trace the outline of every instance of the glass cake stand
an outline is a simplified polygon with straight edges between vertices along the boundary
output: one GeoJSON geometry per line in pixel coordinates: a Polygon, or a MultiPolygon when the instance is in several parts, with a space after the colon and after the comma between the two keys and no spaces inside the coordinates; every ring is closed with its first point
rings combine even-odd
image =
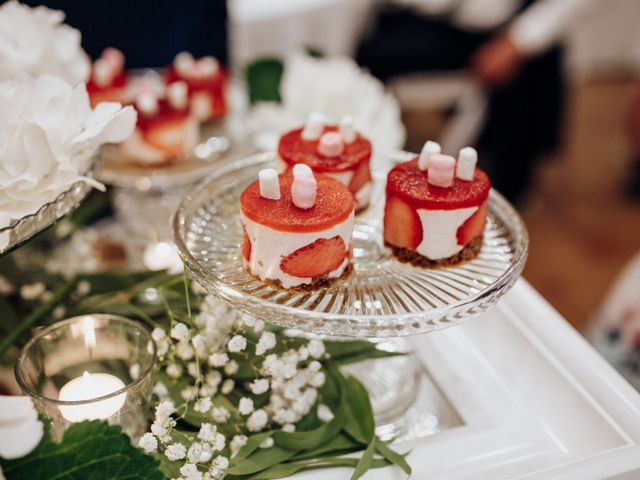
{"type": "Polygon", "coordinates": [[[67,190],[58,195],[56,199],[41,206],[35,213],[27,215],[15,221],[10,225],[0,229],[0,256],[7,254],[53,224],[57,221],[77,208],[87,195],[92,188],[88,183],[81,181],[74,184],[67,190]]]}
{"type": "MultiPolygon", "coordinates": [[[[432,332],[458,324],[489,309],[517,280],[525,264],[528,248],[528,235],[523,222],[512,206],[496,191],[491,191],[483,246],[477,258],[461,265],[437,269],[422,269],[398,261],[383,244],[382,231],[386,174],[394,163],[412,155],[402,151],[372,161],[374,184],[371,204],[363,213],[356,216],[354,231],[354,269],[350,277],[320,291],[286,291],[261,282],[247,273],[243,265],[240,249],[242,230],[240,219],[239,197],[244,188],[256,178],[260,169],[275,166],[276,154],[270,151],[225,162],[214,173],[186,195],[174,217],[174,239],[188,272],[206,290],[241,310],[275,324],[314,335],[367,338],[383,343],[387,349],[402,350],[406,347],[398,337],[432,332]]],[[[383,368],[368,365],[349,369],[358,376],[369,390],[377,419],[386,422],[392,421],[393,412],[402,412],[417,396],[419,363],[410,355],[374,361],[385,363],[383,368]]],[[[385,431],[400,434],[387,426],[385,431]]]]}

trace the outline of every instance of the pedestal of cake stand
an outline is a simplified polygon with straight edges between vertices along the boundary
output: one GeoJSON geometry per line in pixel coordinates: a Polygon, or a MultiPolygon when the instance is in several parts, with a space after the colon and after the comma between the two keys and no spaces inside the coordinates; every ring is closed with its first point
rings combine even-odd
{"type": "MultiPolygon", "coordinates": [[[[528,237],[523,222],[508,202],[496,191],[491,192],[483,246],[476,259],[447,269],[421,269],[398,261],[383,244],[382,229],[385,178],[391,162],[378,159],[372,172],[374,180],[372,203],[364,213],[357,216],[354,228],[354,272],[348,277],[323,290],[306,292],[281,290],[258,280],[246,273],[240,251],[242,232],[239,207],[239,197],[244,188],[255,179],[262,168],[276,167],[276,153],[264,153],[222,162],[209,178],[187,193],[174,217],[174,239],[188,273],[206,290],[240,310],[277,325],[311,334],[338,337],[389,339],[448,328],[487,310],[511,287],[522,271],[527,257],[528,237]]],[[[351,367],[370,390],[380,420],[391,418],[394,411],[403,411],[417,389],[414,372],[420,367],[411,355],[379,360],[379,368],[351,367]]]]}

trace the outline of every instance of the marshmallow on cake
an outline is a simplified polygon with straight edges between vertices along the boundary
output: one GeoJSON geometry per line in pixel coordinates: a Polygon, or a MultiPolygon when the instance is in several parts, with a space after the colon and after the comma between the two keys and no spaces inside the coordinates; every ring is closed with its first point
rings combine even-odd
{"type": "Polygon", "coordinates": [[[476,166],[477,154],[473,148],[467,147],[460,150],[457,162],[454,157],[441,154],[439,145],[434,142],[427,142],[418,158],[397,165],[388,173],[384,219],[384,240],[399,260],[423,267],[452,265],[475,258],[482,247],[484,227],[486,223],[490,184],[488,176],[476,166]]]}
{"type": "Polygon", "coordinates": [[[147,88],[141,87],[141,91],[137,92],[134,103],[138,116],[136,128],[132,136],[120,145],[121,151],[125,157],[136,163],[143,165],[153,166],[171,163],[186,159],[191,155],[199,140],[199,125],[196,119],[190,115],[189,108],[187,87],[184,82],[174,82],[166,88],[164,94],[160,95],[151,87],[147,88]]]}
{"type": "Polygon", "coordinates": [[[297,164],[304,164],[310,167],[315,173],[324,174],[336,179],[348,187],[355,199],[355,207],[357,211],[364,209],[369,204],[372,188],[372,178],[370,168],[370,161],[372,149],[370,141],[355,130],[353,120],[347,116],[342,118],[339,125],[326,125],[322,114],[312,113],[305,126],[288,132],[281,137],[278,148],[279,161],[283,172],[289,171],[297,164]]]}
{"type": "Polygon", "coordinates": [[[102,53],[101,57],[92,64],[91,75],[87,83],[87,91],[89,95],[91,104],[94,109],[98,103],[105,102],[115,102],[126,103],[128,79],[124,69],[125,59],[124,55],[118,50],[114,48],[107,48],[102,53]]]}
{"type": "Polygon", "coordinates": [[[348,189],[335,179],[324,175],[315,175],[306,165],[297,165],[291,172],[279,176],[275,169],[265,169],[259,172],[259,179],[251,184],[243,191],[240,200],[243,235],[241,248],[244,264],[248,272],[261,280],[286,289],[312,289],[327,286],[351,272],[352,252],[352,236],[354,221],[354,200],[348,189]]]}
{"type": "Polygon", "coordinates": [[[197,60],[189,52],[181,52],[175,58],[172,65],[167,68],[166,75],[166,83],[170,85],[175,82],[182,81],[187,85],[191,112],[198,120],[203,122],[217,119],[223,117],[226,112],[225,90],[227,78],[227,74],[214,57],[208,55],[197,60]]]}

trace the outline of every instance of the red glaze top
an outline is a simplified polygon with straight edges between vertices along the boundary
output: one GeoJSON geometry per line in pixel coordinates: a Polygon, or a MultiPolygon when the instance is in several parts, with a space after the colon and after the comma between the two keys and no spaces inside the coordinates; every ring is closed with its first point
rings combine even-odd
{"type": "Polygon", "coordinates": [[[481,169],[476,168],[473,181],[465,181],[455,178],[453,186],[448,188],[433,186],[427,182],[427,172],[418,169],[417,159],[399,164],[388,173],[386,190],[388,198],[395,195],[401,197],[416,208],[423,208],[437,210],[450,210],[481,205],[488,197],[491,185],[488,177],[481,169]]]}
{"type": "Polygon", "coordinates": [[[354,212],[354,197],[346,187],[335,179],[322,175],[316,175],[318,188],[315,205],[308,209],[301,209],[294,205],[291,196],[292,175],[284,175],[279,177],[280,190],[281,196],[279,200],[271,200],[261,197],[258,181],[253,182],[243,191],[240,200],[242,214],[255,222],[277,230],[289,232],[312,232],[326,230],[346,220],[354,212]]]}
{"type": "Polygon", "coordinates": [[[153,128],[159,125],[174,122],[184,121],[190,117],[189,109],[185,108],[181,110],[178,110],[171,106],[166,99],[159,99],[158,101],[159,107],[158,112],[152,115],[147,115],[138,111],[137,127],[144,133],[153,128]]]}
{"type": "MultiPolygon", "coordinates": [[[[344,152],[339,157],[327,157],[317,152],[319,140],[304,140],[301,136],[303,129],[299,128],[288,132],[281,137],[278,148],[278,152],[283,161],[291,166],[300,163],[304,163],[317,172],[336,172],[354,169],[362,161],[368,161],[371,156],[371,143],[363,136],[358,133],[355,141],[350,144],[345,144],[344,152]]],[[[336,126],[326,126],[323,133],[339,131],[336,126]]]]}
{"type": "Polygon", "coordinates": [[[225,94],[225,88],[228,77],[227,71],[220,67],[217,74],[207,77],[185,77],[179,74],[172,65],[166,68],[165,79],[167,85],[177,81],[184,81],[188,87],[188,94],[190,98],[195,94],[203,92],[209,94],[211,99],[212,117],[217,118],[222,117],[226,112],[227,108],[225,94]]]}
{"type": "Polygon", "coordinates": [[[87,83],[87,92],[91,95],[92,93],[105,91],[106,90],[125,87],[127,83],[127,74],[123,71],[114,77],[113,81],[109,85],[102,87],[95,84],[93,79],[93,75],[91,75],[87,83]]]}

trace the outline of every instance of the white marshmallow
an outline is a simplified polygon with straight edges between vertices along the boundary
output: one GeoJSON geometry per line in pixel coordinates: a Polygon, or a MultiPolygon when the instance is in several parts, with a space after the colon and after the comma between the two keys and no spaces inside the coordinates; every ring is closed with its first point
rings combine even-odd
{"type": "Polygon", "coordinates": [[[434,154],[430,160],[430,166],[427,172],[427,180],[429,184],[444,188],[453,187],[455,170],[455,158],[451,156],[440,154],[434,154]]]}
{"type": "Polygon", "coordinates": [[[343,116],[340,122],[339,130],[345,143],[350,144],[354,142],[357,137],[357,133],[354,124],[353,118],[350,116],[343,116]]]}
{"type": "Polygon", "coordinates": [[[153,115],[157,113],[159,109],[158,99],[153,93],[149,92],[142,92],[136,99],[136,109],[140,112],[146,115],[153,115]]]}
{"type": "Polygon", "coordinates": [[[311,176],[306,176],[294,176],[294,178],[291,189],[292,200],[295,206],[302,209],[308,209],[314,206],[317,193],[317,183],[315,177],[311,176]]]}
{"type": "Polygon", "coordinates": [[[219,69],[219,64],[215,57],[209,56],[204,56],[197,62],[197,66],[199,74],[207,77],[216,75],[219,69]]]}
{"type": "Polygon", "coordinates": [[[329,157],[338,157],[343,153],[344,149],[344,144],[342,136],[337,132],[327,132],[322,135],[318,144],[317,149],[319,154],[329,157]]]}
{"type": "Polygon", "coordinates": [[[311,168],[309,166],[305,164],[300,163],[293,166],[293,173],[294,177],[301,176],[306,176],[311,177],[313,176],[313,172],[311,168]]]}
{"type": "Polygon", "coordinates": [[[99,87],[106,87],[112,83],[115,73],[112,66],[108,60],[101,58],[94,62],[93,71],[93,79],[95,84],[99,87]]]}
{"type": "Polygon", "coordinates": [[[303,130],[301,136],[304,140],[314,140],[319,139],[324,129],[325,121],[324,115],[315,112],[310,114],[303,130]]]}
{"type": "Polygon", "coordinates": [[[441,154],[441,146],[436,142],[431,141],[427,141],[423,147],[418,160],[418,168],[422,171],[427,170],[430,156],[434,154],[441,154]]]}
{"type": "Polygon", "coordinates": [[[180,110],[184,109],[188,104],[188,89],[187,84],[183,81],[179,81],[171,84],[167,87],[167,98],[170,105],[174,108],[180,110]]]}
{"type": "Polygon", "coordinates": [[[471,181],[473,180],[478,157],[477,152],[473,147],[465,147],[460,150],[457,161],[456,174],[457,178],[466,181],[471,181]]]}
{"type": "Polygon", "coordinates": [[[190,52],[182,52],[178,53],[174,59],[173,65],[178,74],[184,76],[188,76],[192,73],[195,66],[195,61],[190,52]]]}
{"type": "Polygon", "coordinates": [[[268,169],[263,169],[258,173],[260,191],[260,195],[264,198],[272,200],[276,200],[280,199],[280,191],[278,175],[275,169],[267,168],[268,169]]]}

